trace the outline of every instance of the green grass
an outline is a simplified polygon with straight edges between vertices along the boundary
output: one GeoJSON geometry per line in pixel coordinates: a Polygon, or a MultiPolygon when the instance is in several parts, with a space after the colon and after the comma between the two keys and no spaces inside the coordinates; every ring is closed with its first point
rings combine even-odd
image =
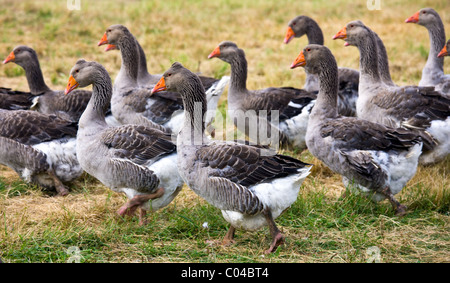
{"type": "MultiPolygon", "coordinates": [[[[409,208],[409,213],[401,218],[395,217],[389,202],[374,203],[360,195],[340,196],[345,191],[340,178],[307,152],[285,151],[284,153],[314,165],[311,175],[304,181],[297,201],[275,221],[286,237],[286,243],[273,254],[265,255],[271,240],[268,228],[255,232],[236,231],[236,244],[226,248],[211,242],[223,239],[228,227],[219,210],[208,204],[185,187],[178,197],[166,208],[149,215],[147,225],[139,227],[137,217],[121,219],[115,212],[126,200],[124,196],[111,191],[87,174],[70,184],[71,194],[63,198],[54,197],[52,192],[24,183],[9,169],[0,166],[0,258],[5,262],[68,262],[73,255],[67,251],[73,246],[81,250],[81,262],[244,262],[283,263],[312,262],[368,262],[372,246],[379,248],[381,262],[450,262],[450,185],[449,181],[450,159],[431,167],[420,167],[416,175],[398,195],[398,199],[409,208]],[[206,221],[209,228],[202,228],[206,221]]],[[[2,31],[0,38],[0,59],[4,59],[17,44],[31,45],[38,53],[46,82],[55,89],[64,89],[70,70],[78,58],[99,61],[114,79],[121,65],[119,52],[105,52],[96,45],[109,24],[125,24],[138,39],[146,52],[150,73],[162,73],[176,60],[194,71],[217,78],[230,73],[229,65],[217,59],[208,60],[207,56],[221,41],[232,40],[245,50],[249,64],[248,89],[275,86],[302,87],[305,76],[303,69],[290,70],[289,66],[307,42],[306,38],[296,39],[288,45],[282,44],[288,20],[300,14],[307,14],[318,21],[324,32],[326,45],[332,50],[340,66],[358,68],[359,55],[355,47],[343,47],[343,41],[334,41],[330,38],[349,21],[359,19],[375,30],[384,41],[388,52],[393,79],[400,85],[417,84],[429,50],[428,32],[423,28],[403,21],[422,7],[433,7],[438,10],[446,27],[450,26],[450,9],[446,0],[382,1],[382,11],[369,11],[365,5],[366,1],[320,1],[262,0],[252,1],[230,0],[206,1],[195,0],[153,1],[81,1],[81,11],[67,11],[66,1],[7,1],[0,8],[2,31]]],[[[23,70],[14,64],[1,65],[0,86],[28,90],[23,70]]],[[[220,114],[226,113],[227,101],[225,94],[218,105],[220,114]]],[[[450,65],[447,58],[443,69],[450,74],[450,65]]]]}
{"type": "MultiPolygon", "coordinates": [[[[344,198],[331,194],[325,186],[315,185],[316,189],[311,190],[310,184],[303,188],[293,206],[277,219],[277,224],[286,236],[286,242],[276,253],[269,255],[262,254],[271,242],[267,228],[256,232],[237,231],[236,244],[226,248],[219,245],[210,245],[208,241],[220,240],[225,234],[228,227],[219,210],[206,203],[185,187],[180,199],[186,195],[191,199],[188,204],[175,200],[169,207],[148,216],[148,225],[139,226],[137,217],[123,219],[115,215],[118,202],[124,201],[124,197],[96,185],[74,187],[69,200],[57,200],[37,188],[16,181],[11,183],[0,180],[1,207],[0,212],[0,257],[6,262],[66,262],[74,254],[66,253],[71,246],[81,250],[81,262],[365,262],[368,258],[367,249],[376,245],[381,251],[382,262],[436,262],[447,261],[450,250],[448,245],[449,211],[447,205],[429,205],[429,195],[422,196],[422,188],[408,188],[413,191],[402,196],[402,202],[414,208],[404,218],[396,218],[389,203],[385,202],[376,204],[359,195],[351,194],[344,198]],[[27,201],[41,199],[38,221],[28,218],[35,212],[27,211],[28,204],[23,209],[15,208],[15,204],[23,194],[29,195],[27,201]],[[90,202],[95,204],[81,210],[76,207],[76,203],[90,202]],[[44,206],[56,203],[59,213],[44,206]],[[203,227],[204,222],[208,222],[208,228],[203,227]]],[[[85,176],[85,183],[91,183],[91,177],[85,176]]]]}

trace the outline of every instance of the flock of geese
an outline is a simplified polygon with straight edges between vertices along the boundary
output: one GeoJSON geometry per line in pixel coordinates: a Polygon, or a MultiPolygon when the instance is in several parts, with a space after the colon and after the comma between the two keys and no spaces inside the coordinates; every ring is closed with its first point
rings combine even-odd
{"type": "MultiPolygon", "coordinates": [[[[394,197],[415,174],[418,164],[428,165],[442,161],[450,152],[450,76],[443,73],[444,56],[449,56],[450,40],[446,43],[443,23],[435,10],[426,7],[407,19],[406,23],[416,23],[429,29],[430,51],[419,86],[398,86],[391,79],[386,49],[377,34],[360,21],[351,21],[333,37],[359,49],[360,57],[360,70],[338,67],[332,52],[324,44],[324,38],[318,23],[304,15],[290,20],[284,42],[288,44],[295,37],[308,36],[309,43],[292,63],[291,68],[304,67],[307,75],[303,89],[288,87],[272,87],[255,90],[247,89],[246,82],[248,73],[245,53],[235,42],[223,41],[211,52],[208,59],[217,58],[230,64],[232,73],[219,79],[198,75],[176,62],[162,75],[149,74],[145,54],[134,35],[123,25],[109,26],[98,45],[107,45],[106,50],[120,50],[122,62],[120,70],[113,84],[108,71],[100,64],[79,59],[73,67],[65,90],[53,90],[45,84],[36,52],[28,46],[17,46],[2,63],[14,62],[24,69],[29,86],[29,93],[0,87],[0,162],[16,171],[24,181],[56,189],[59,196],[70,193],[65,184],[87,172],[113,191],[125,193],[129,200],[117,210],[120,216],[133,215],[139,210],[139,223],[145,224],[145,214],[169,205],[185,184],[212,205],[220,209],[230,226],[222,244],[234,243],[235,229],[255,230],[267,225],[273,238],[267,253],[275,251],[285,238],[273,221],[296,200],[302,183],[310,173],[311,165],[282,154],[262,154],[267,145],[256,143],[216,140],[206,133],[214,117],[202,115],[217,108],[218,100],[228,84],[228,109],[243,111],[279,110],[278,124],[262,117],[258,122],[278,131],[280,148],[307,149],[333,171],[341,175],[345,186],[366,193],[375,201],[388,199],[399,217],[408,211],[394,197]],[[92,91],[78,90],[91,84],[92,91]]],[[[239,130],[246,132],[250,126],[244,123],[239,130]]]]}

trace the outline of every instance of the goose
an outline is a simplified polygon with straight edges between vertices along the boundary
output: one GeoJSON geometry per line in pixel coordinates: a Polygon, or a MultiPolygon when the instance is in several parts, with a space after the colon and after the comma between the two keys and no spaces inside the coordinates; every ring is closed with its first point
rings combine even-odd
{"type": "Polygon", "coordinates": [[[222,242],[225,246],[234,243],[235,229],[254,230],[259,229],[265,225],[269,226],[272,242],[266,253],[274,252],[284,241],[284,237],[277,227],[274,220],[296,200],[301,184],[309,173],[311,167],[301,161],[288,156],[278,155],[262,155],[262,147],[243,144],[227,141],[210,140],[204,134],[205,129],[202,117],[206,110],[206,100],[205,91],[198,76],[176,61],[164,74],[152,92],[158,92],[164,90],[175,91],[181,94],[185,109],[185,119],[177,139],[178,163],[179,173],[189,188],[212,205],[220,209],[225,220],[230,223],[230,227],[222,242]]]}
{"type": "MultiPolygon", "coordinates": [[[[358,71],[350,68],[339,67],[339,85],[338,100],[340,113],[345,116],[356,116],[356,102],[358,95],[359,73],[358,71]]],[[[300,15],[289,21],[284,41],[287,45],[292,39],[301,37],[306,34],[309,44],[315,44],[324,45],[324,37],[321,28],[315,20],[305,15],[300,15]]],[[[317,75],[306,73],[306,79],[303,88],[308,91],[318,91],[319,87],[317,75]]]]}
{"type": "Polygon", "coordinates": [[[445,36],[445,29],[440,16],[433,8],[425,8],[420,10],[404,21],[407,23],[416,23],[423,26],[428,30],[430,42],[430,52],[426,63],[422,71],[422,77],[419,82],[419,86],[434,86],[437,91],[441,92],[450,98],[450,74],[444,74],[443,63],[444,65],[444,59],[438,56],[439,52],[445,44],[446,37],[445,36]]]}
{"type": "MultiPolygon", "coordinates": [[[[146,87],[153,87],[159,80],[162,76],[162,74],[149,74],[147,67],[147,61],[145,53],[142,47],[137,39],[135,37],[135,42],[137,46],[138,50],[138,55],[139,59],[138,64],[138,73],[137,82],[139,86],[146,87]]],[[[220,79],[199,75],[199,79],[200,78],[207,92],[207,98],[209,104],[209,96],[208,92],[213,91],[215,95],[220,97],[220,95],[223,91],[225,86],[229,79],[229,77],[225,76],[220,79]],[[218,89],[217,85],[222,86],[218,89]]],[[[119,46],[109,43],[106,32],[103,37],[98,44],[99,46],[107,44],[105,51],[119,50],[119,46]]],[[[110,29],[121,27],[117,26],[113,25],[110,29]]]]}
{"type": "Polygon", "coordinates": [[[62,196],[66,195],[70,192],[63,182],[69,182],[79,177],[83,172],[77,158],[75,150],[76,142],[77,124],[72,121],[61,118],[55,115],[50,115],[28,110],[8,110],[0,109],[0,163],[13,169],[25,182],[36,184],[45,188],[56,189],[57,193],[62,196]]]}
{"type": "MultiPolygon", "coordinates": [[[[157,94],[150,97],[150,92],[156,82],[160,79],[161,75],[150,75],[147,70],[145,54],[140,44],[127,27],[119,24],[108,27],[98,45],[108,44],[106,50],[120,49],[122,57],[122,67],[115,81],[114,88],[113,102],[115,110],[115,114],[122,123],[141,123],[144,121],[149,120],[160,125],[174,133],[178,131],[181,124],[180,120],[183,116],[181,99],[178,94],[174,93],[170,95],[163,95],[157,94]],[[147,101],[147,105],[142,105],[142,101],[147,101]],[[129,95],[131,91],[134,95],[129,95]]],[[[220,80],[208,77],[201,76],[203,85],[207,89],[208,107],[209,111],[206,123],[210,126],[214,117],[214,113],[217,107],[219,99],[230,77],[224,77],[220,80]]]]}
{"type": "Polygon", "coordinates": [[[438,55],[438,57],[450,56],[449,49],[450,51],[450,39],[449,39],[446,44],[442,49],[438,55]]]}
{"type": "Polygon", "coordinates": [[[31,47],[23,45],[20,45],[15,47],[5,60],[2,62],[5,64],[13,62],[22,67],[25,71],[26,76],[31,94],[36,96],[33,99],[33,103],[30,108],[39,112],[47,114],[55,114],[73,121],[78,121],[90,98],[92,92],[85,90],[80,90],[76,91],[79,92],[77,96],[65,96],[63,91],[51,90],[47,85],[44,80],[36,51],[31,47]]]}
{"type": "Polygon", "coordinates": [[[133,215],[139,207],[139,225],[145,225],[145,216],[148,211],[155,211],[168,205],[179,193],[184,183],[178,172],[176,145],[171,141],[170,134],[152,127],[133,124],[114,126],[108,125],[105,120],[105,115],[112,96],[112,84],[109,74],[101,64],[79,59],[71,70],[69,80],[65,92],[69,94],[79,87],[85,87],[92,84],[93,88],[92,96],[85,110],[80,118],[76,150],[81,167],[89,174],[93,176],[110,189],[117,192],[123,192],[129,200],[117,211],[120,216],[133,215]]]}
{"type": "Polygon", "coordinates": [[[343,39],[350,45],[356,46],[360,53],[360,74],[359,95],[357,103],[357,117],[394,128],[402,127],[420,134],[423,140],[423,152],[419,160],[421,165],[429,165],[442,161],[450,152],[450,100],[437,91],[432,87],[408,86],[390,86],[383,83],[379,74],[376,56],[378,56],[376,40],[373,32],[360,21],[352,21],[337,33],[334,37],[343,39]]]}
{"type": "Polygon", "coordinates": [[[306,46],[293,63],[294,68],[300,66],[307,68],[309,72],[318,75],[320,88],[315,106],[311,112],[306,135],[306,143],[310,152],[335,172],[343,176],[344,186],[356,189],[370,196],[373,201],[389,200],[392,205],[396,215],[401,216],[406,213],[406,207],[398,202],[394,197],[415,174],[422,147],[421,137],[402,128],[391,128],[356,117],[346,117],[339,114],[337,110],[338,70],[335,58],[329,49],[322,45],[311,44],[306,46]]]}
{"type": "MultiPolygon", "coordinates": [[[[370,28],[366,26],[367,29],[372,32],[373,35],[377,43],[377,50],[378,54],[377,58],[378,68],[378,72],[381,80],[385,85],[390,86],[397,86],[393,81],[391,77],[389,65],[389,61],[388,56],[384,43],[375,31],[371,30],[370,28]]],[[[357,23],[361,25],[365,25],[360,21],[355,21],[355,23],[357,23]]],[[[333,36],[333,40],[338,39],[337,35],[333,36]]],[[[344,46],[349,46],[348,42],[345,42],[344,46]]]]}
{"type": "MultiPolygon", "coordinates": [[[[228,109],[230,114],[237,117],[241,112],[248,116],[252,113],[256,113],[260,122],[258,125],[259,129],[264,129],[265,120],[267,121],[267,138],[274,132],[279,135],[279,144],[275,144],[271,139],[264,139],[264,135],[263,131],[257,133],[257,137],[250,135],[250,139],[258,144],[266,144],[272,147],[293,148],[300,150],[304,150],[306,146],[304,139],[308,120],[309,113],[314,104],[316,97],[316,92],[310,92],[300,89],[289,87],[272,87],[255,90],[248,90],[246,85],[247,81],[247,62],[244,50],[240,49],[235,42],[227,41],[223,41],[209,54],[208,58],[218,58],[230,64],[231,66],[230,85],[228,91],[228,109]],[[279,124],[269,121],[272,117],[268,115],[274,110],[279,112],[279,124]],[[268,119],[264,119],[261,111],[271,111],[267,115],[268,119]]],[[[238,129],[246,134],[253,130],[244,123],[235,123],[238,129]]]]}
{"type": "Polygon", "coordinates": [[[11,88],[0,87],[0,109],[13,110],[26,110],[30,108],[32,104],[32,100],[34,96],[30,92],[26,92],[9,89],[11,88]]]}
{"type": "MultiPolygon", "coordinates": [[[[135,38],[138,51],[138,55],[139,59],[138,64],[138,74],[137,81],[138,85],[143,86],[149,86],[154,85],[158,82],[162,75],[160,74],[151,74],[148,72],[146,55],[142,47],[137,39],[135,38]]],[[[116,45],[108,43],[106,32],[105,32],[104,36],[98,44],[100,46],[107,44],[106,49],[105,47],[105,52],[113,50],[119,50],[119,47],[116,45]]],[[[109,27],[112,28],[113,26],[109,27]]]]}

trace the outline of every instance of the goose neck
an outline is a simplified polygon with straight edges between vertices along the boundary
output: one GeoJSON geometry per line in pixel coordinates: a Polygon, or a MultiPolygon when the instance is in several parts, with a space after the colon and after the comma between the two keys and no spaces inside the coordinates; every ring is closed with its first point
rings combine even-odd
{"type": "Polygon", "coordinates": [[[378,70],[378,49],[377,45],[376,40],[372,32],[370,32],[362,38],[358,47],[360,54],[360,80],[362,83],[377,84],[381,84],[381,79],[378,70]]]}
{"type": "Polygon", "coordinates": [[[48,91],[51,89],[45,83],[41,68],[37,57],[33,58],[30,58],[32,59],[28,61],[24,64],[20,65],[24,68],[26,76],[30,91],[33,94],[37,94],[48,91]]]}
{"type": "Polygon", "coordinates": [[[180,140],[185,144],[190,145],[202,145],[206,141],[206,137],[204,133],[205,127],[204,119],[207,108],[206,94],[202,84],[199,78],[195,77],[191,82],[186,84],[180,89],[177,90],[183,98],[184,110],[185,115],[184,124],[180,133],[182,136],[177,139],[180,140]]]}
{"type": "Polygon", "coordinates": [[[389,63],[387,52],[384,44],[380,37],[375,33],[374,32],[374,36],[377,42],[378,54],[378,68],[380,76],[380,77],[385,84],[391,86],[395,85],[393,82],[390,74],[389,63]]]}
{"type": "Polygon", "coordinates": [[[93,121],[102,125],[106,125],[105,117],[111,101],[112,89],[112,83],[110,78],[108,74],[104,75],[96,78],[93,84],[92,95],[90,100],[85,110],[80,119],[80,127],[89,124],[90,125],[93,121]]]}
{"type": "Polygon", "coordinates": [[[308,40],[309,44],[313,44],[324,45],[324,38],[323,33],[321,29],[318,24],[314,20],[310,19],[308,23],[308,27],[306,33],[308,40]]]}
{"type": "Polygon", "coordinates": [[[437,56],[443,47],[446,43],[445,31],[444,26],[440,19],[431,25],[426,27],[429,33],[430,45],[430,50],[425,68],[432,68],[435,70],[443,71],[444,57],[439,58],[437,56]]]}
{"type": "Polygon", "coordinates": [[[320,117],[333,118],[338,116],[337,104],[338,94],[338,69],[336,61],[332,58],[328,58],[328,60],[320,63],[320,73],[318,74],[319,82],[319,91],[318,96],[313,109],[311,115],[319,115],[320,117]]]}
{"type": "Polygon", "coordinates": [[[121,52],[122,62],[120,73],[126,76],[127,80],[132,82],[137,83],[137,80],[139,68],[139,53],[138,47],[136,43],[136,39],[131,35],[124,35],[118,44],[121,52]]]}
{"type": "Polygon", "coordinates": [[[247,61],[245,57],[243,50],[239,50],[236,54],[229,62],[231,67],[230,84],[230,89],[232,93],[237,92],[247,92],[246,80],[247,82],[247,71],[248,73],[247,65],[247,61]]]}

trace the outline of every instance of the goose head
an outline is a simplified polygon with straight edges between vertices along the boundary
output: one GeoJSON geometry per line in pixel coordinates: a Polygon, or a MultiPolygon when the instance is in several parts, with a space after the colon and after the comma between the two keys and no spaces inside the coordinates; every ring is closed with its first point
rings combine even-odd
{"type": "Polygon", "coordinates": [[[69,93],[75,89],[81,87],[85,87],[94,83],[97,78],[101,77],[104,72],[101,71],[100,64],[94,62],[90,62],[83,59],[79,59],[73,67],[70,72],[69,82],[68,83],[65,90],[65,94],[69,93]]]}
{"type": "Polygon", "coordinates": [[[236,43],[229,41],[223,41],[209,54],[208,59],[214,58],[215,57],[220,59],[228,63],[230,63],[236,56],[239,52],[243,53],[243,50],[239,48],[238,47],[236,43]]]}
{"type": "Polygon", "coordinates": [[[99,42],[98,41],[98,46],[108,44],[108,45],[105,51],[111,50],[114,49],[119,49],[118,45],[120,45],[122,41],[120,40],[125,37],[123,36],[131,35],[131,34],[128,29],[124,26],[120,24],[115,24],[117,25],[112,25],[106,29],[106,30],[103,36],[99,42]]]}
{"type": "Polygon", "coordinates": [[[152,94],[158,92],[167,90],[168,91],[179,92],[183,96],[184,91],[182,90],[186,89],[186,86],[192,85],[192,80],[199,80],[197,76],[178,62],[175,62],[163,75],[159,81],[152,90],[152,94]]]}
{"type": "Polygon", "coordinates": [[[345,46],[353,45],[355,46],[359,46],[360,42],[364,39],[364,36],[370,34],[371,31],[363,24],[363,22],[362,22],[358,20],[350,22],[335,35],[333,36],[333,40],[338,39],[343,39],[345,42],[345,46]]]}
{"type": "Polygon", "coordinates": [[[326,62],[330,58],[331,52],[328,48],[322,45],[310,44],[305,47],[300,53],[291,65],[291,69],[299,67],[304,67],[309,73],[314,74],[319,74],[322,69],[322,62],[326,62]]]}
{"type": "Polygon", "coordinates": [[[285,44],[288,44],[293,38],[297,37],[297,38],[301,37],[306,34],[308,27],[308,21],[310,19],[306,16],[301,15],[296,17],[289,22],[284,41],[285,44]]]}
{"type": "Polygon", "coordinates": [[[3,64],[6,64],[10,62],[13,62],[17,64],[22,67],[33,60],[33,58],[37,58],[37,55],[35,50],[30,47],[24,45],[20,45],[20,46],[15,47],[12,51],[3,62],[3,64]]]}
{"type": "Polygon", "coordinates": [[[441,21],[439,15],[434,9],[430,8],[423,8],[410,17],[405,20],[406,23],[416,23],[425,27],[441,21]]]}

